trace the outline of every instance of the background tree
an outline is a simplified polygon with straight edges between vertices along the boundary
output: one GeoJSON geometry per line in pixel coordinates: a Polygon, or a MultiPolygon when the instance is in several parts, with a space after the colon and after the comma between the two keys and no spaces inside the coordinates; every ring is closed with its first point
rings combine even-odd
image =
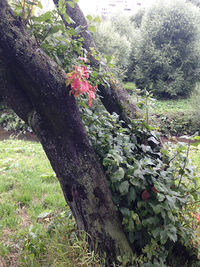
{"type": "Polygon", "coordinates": [[[187,2],[191,3],[198,7],[200,7],[200,1],[198,0],[187,0],[187,2]]]}
{"type": "Polygon", "coordinates": [[[124,80],[126,78],[127,74],[128,67],[130,63],[129,60],[131,49],[132,29],[131,24],[129,18],[119,16],[115,17],[115,16],[109,19],[104,20],[97,26],[97,30],[94,36],[94,40],[98,50],[104,55],[105,55],[109,63],[114,65],[110,68],[120,80],[124,80]]]}
{"type": "Polygon", "coordinates": [[[193,5],[180,1],[171,1],[166,2],[160,1],[154,6],[148,9],[143,17],[141,28],[141,38],[136,49],[133,53],[136,60],[136,64],[132,76],[139,88],[153,90],[154,94],[160,97],[165,97],[188,96],[194,88],[196,83],[199,79],[199,70],[200,54],[198,42],[199,38],[199,15],[198,11],[193,5]]]}

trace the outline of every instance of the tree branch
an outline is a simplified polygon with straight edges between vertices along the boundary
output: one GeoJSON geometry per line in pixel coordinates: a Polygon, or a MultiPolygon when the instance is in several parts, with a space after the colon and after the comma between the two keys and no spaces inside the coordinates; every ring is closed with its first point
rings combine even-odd
{"type": "MultiPolygon", "coordinates": [[[[115,80],[115,81],[110,79],[109,84],[110,82],[110,87],[103,85],[99,85],[99,90],[98,94],[101,96],[101,100],[106,109],[111,113],[114,112],[120,115],[120,116],[125,122],[129,123],[130,119],[134,119],[142,116],[141,112],[131,99],[131,97],[125,89],[121,86],[119,82],[115,80]]],[[[68,15],[75,23],[74,27],[82,26],[82,30],[80,34],[84,40],[83,45],[88,52],[90,63],[93,67],[98,68],[100,63],[91,55],[91,48],[96,48],[95,44],[89,31],[86,19],[78,4],[75,4],[74,9],[66,2],[66,12],[68,15]]],[[[65,26],[69,26],[69,25],[64,18],[64,16],[61,16],[65,26]]],[[[58,0],[53,0],[56,6],[58,6],[58,0]]],[[[110,72],[109,68],[106,66],[105,71],[110,72]]]]}

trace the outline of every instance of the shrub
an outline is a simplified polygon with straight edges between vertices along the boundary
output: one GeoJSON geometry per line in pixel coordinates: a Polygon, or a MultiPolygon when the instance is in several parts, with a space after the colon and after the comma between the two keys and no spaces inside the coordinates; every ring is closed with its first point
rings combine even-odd
{"type": "Polygon", "coordinates": [[[199,135],[200,123],[199,118],[197,118],[196,114],[192,113],[182,112],[184,113],[178,112],[180,113],[172,114],[168,114],[154,115],[153,118],[160,130],[162,134],[166,136],[171,135],[175,136],[188,135],[192,135],[198,132],[199,135]]]}
{"type": "Polygon", "coordinates": [[[144,89],[144,88],[153,90],[154,94],[158,97],[170,98],[180,96],[188,96],[194,88],[196,83],[199,79],[199,72],[200,52],[197,43],[199,39],[199,33],[198,29],[199,25],[199,16],[198,9],[191,4],[186,3],[178,0],[174,2],[159,2],[154,6],[148,9],[143,17],[143,18],[140,30],[141,32],[141,37],[134,55],[136,63],[134,70],[132,70],[132,76],[135,80],[137,87],[144,89]]]}
{"type": "Polygon", "coordinates": [[[101,24],[97,27],[97,31],[94,37],[95,42],[98,50],[107,57],[109,63],[113,64],[112,70],[120,80],[124,80],[127,76],[128,67],[130,63],[130,59],[131,45],[130,38],[132,30],[131,31],[129,26],[131,23],[128,18],[118,17],[114,17],[109,20],[102,21],[101,24]]]}

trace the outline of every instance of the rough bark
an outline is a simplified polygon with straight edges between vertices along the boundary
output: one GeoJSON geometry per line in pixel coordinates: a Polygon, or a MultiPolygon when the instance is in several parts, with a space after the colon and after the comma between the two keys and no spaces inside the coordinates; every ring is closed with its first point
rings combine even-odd
{"type": "MultiPolygon", "coordinates": [[[[110,79],[109,83],[111,83],[109,87],[102,84],[98,86],[99,90],[98,92],[101,97],[101,100],[106,109],[111,113],[114,112],[120,115],[120,116],[125,122],[129,123],[130,119],[134,119],[142,116],[142,112],[138,108],[131,99],[130,95],[128,93],[121,85],[116,79],[110,79]]],[[[84,48],[88,51],[88,56],[90,63],[93,67],[98,68],[100,63],[91,55],[91,48],[94,48],[96,51],[96,47],[90,32],[89,31],[86,19],[78,4],[75,4],[74,9],[69,5],[66,0],[66,12],[70,18],[74,21],[74,27],[82,26],[82,30],[80,34],[84,39],[83,44],[84,48]]],[[[61,16],[65,25],[69,26],[64,17],[61,16]]],[[[58,5],[58,0],[53,0],[56,6],[58,5]]],[[[105,67],[105,72],[110,72],[109,68],[105,67]]]]}
{"type": "Polygon", "coordinates": [[[5,0],[0,0],[0,80],[5,82],[1,83],[0,92],[0,99],[13,108],[16,113],[30,125],[39,139],[54,170],[59,180],[66,200],[71,209],[79,228],[89,233],[93,247],[97,247],[100,252],[107,253],[110,260],[114,260],[117,254],[133,254],[126,237],[121,228],[121,224],[115,211],[110,192],[103,171],[96,155],[91,147],[80,118],[79,111],[73,96],[69,96],[69,88],[65,88],[65,72],[42,51],[26,32],[20,19],[16,18],[5,0]]]}

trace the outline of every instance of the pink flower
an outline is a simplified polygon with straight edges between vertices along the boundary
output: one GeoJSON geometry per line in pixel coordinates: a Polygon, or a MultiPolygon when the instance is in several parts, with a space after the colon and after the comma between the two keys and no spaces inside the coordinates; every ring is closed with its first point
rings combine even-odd
{"type": "Polygon", "coordinates": [[[86,93],[88,94],[89,102],[89,107],[91,107],[92,103],[92,99],[96,100],[96,97],[94,93],[96,92],[96,87],[98,86],[93,87],[89,84],[87,80],[89,77],[89,75],[85,66],[75,66],[75,68],[72,72],[67,74],[68,79],[67,77],[66,84],[67,86],[71,84],[71,89],[69,93],[70,95],[73,94],[75,98],[76,97],[80,96],[81,94],[86,93]]]}
{"type": "Polygon", "coordinates": [[[92,103],[92,99],[94,99],[95,101],[96,97],[93,91],[89,91],[88,93],[89,101],[89,107],[91,107],[92,103]]]}
{"type": "Polygon", "coordinates": [[[81,81],[77,78],[75,78],[72,83],[71,86],[71,88],[75,90],[80,87],[81,83],[81,81]]]}

